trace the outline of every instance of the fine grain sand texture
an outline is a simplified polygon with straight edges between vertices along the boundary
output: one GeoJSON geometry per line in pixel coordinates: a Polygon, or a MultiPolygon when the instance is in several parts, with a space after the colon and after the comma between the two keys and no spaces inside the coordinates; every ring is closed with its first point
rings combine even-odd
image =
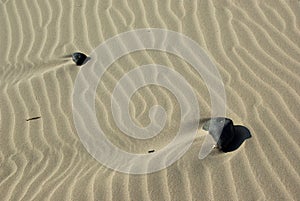
{"type": "MultiPolygon", "coordinates": [[[[259,0],[171,1],[132,1],[56,0],[47,1],[29,0],[0,0],[0,200],[51,200],[56,201],[60,200],[141,201],[230,200],[300,200],[300,31],[300,0],[275,0],[263,1],[259,0]],[[199,131],[193,145],[182,158],[169,167],[158,172],[145,175],[132,175],[120,173],[107,168],[95,160],[86,150],[80,140],[74,125],[72,113],[72,93],[75,80],[80,68],[73,63],[69,55],[77,51],[89,53],[104,41],[120,33],[140,28],[161,28],[183,33],[198,43],[211,58],[220,72],[225,86],[227,101],[227,115],[234,123],[247,126],[252,134],[252,138],[244,142],[238,150],[224,154],[215,151],[202,161],[197,158],[203,139],[203,133],[199,131]],[[41,118],[25,121],[35,117],[41,118]]],[[[149,140],[139,140],[129,137],[120,131],[114,122],[110,105],[110,97],[117,82],[126,72],[143,64],[157,63],[174,69],[187,79],[196,92],[202,118],[209,118],[211,110],[209,95],[204,82],[191,66],[183,60],[171,54],[157,51],[139,51],[120,58],[106,71],[97,88],[96,107],[99,124],[107,134],[107,138],[117,146],[129,152],[138,153],[147,153],[150,149],[159,150],[170,142],[175,135],[180,123],[180,106],[170,91],[158,86],[147,86],[137,91],[132,98],[130,112],[134,121],[143,127],[149,124],[148,112],[153,105],[159,104],[167,110],[167,119],[165,127],[159,135],[149,140]]]]}

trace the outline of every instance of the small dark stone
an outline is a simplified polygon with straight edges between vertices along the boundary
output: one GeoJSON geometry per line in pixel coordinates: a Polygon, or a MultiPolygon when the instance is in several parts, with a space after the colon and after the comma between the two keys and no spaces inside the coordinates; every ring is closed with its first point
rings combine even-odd
{"type": "Polygon", "coordinates": [[[224,152],[228,152],[236,150],[246,139],[251,138],[251,136],[250,132],[246,127],[242,126],[234,126],[233,122],[231,119],[222,117],[216,117],[218,118],[213,118],[204,123],[203,129],[207,131],[209,131],[209,133],[217,142],[217,146],[220,150],[224,152]],[[218,133],[220,133],[221,131],[220,137],[218,137],[218,133]]]}
{"type": "Polygon", "coordinates": [[[80,66],[84,64],[88,59],[88,58],[85,54],[78,52],[76,52],[72,54],[72,60],[77,64],[75,65],[80,66]]]}

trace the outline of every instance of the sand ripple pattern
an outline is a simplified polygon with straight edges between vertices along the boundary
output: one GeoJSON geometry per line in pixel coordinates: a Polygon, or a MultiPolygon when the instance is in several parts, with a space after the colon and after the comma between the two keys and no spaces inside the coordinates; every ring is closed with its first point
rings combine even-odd
{"type": "MultiPolygon", "coordinates": [[[[0,7],[0,165],[0,200],[170,200],[300,200],[300,112],[300,2],[296,0],[286,1],[277,0],[271,1],[252,0],[248,1],[115,1],[74,1],[0,0],[0,7]],[[81,143],[75,129],[72,117],[72,92],[74,81],[79,70],[66,56],[77,50],[88,53],[105,40],[119,33],[139,28],[151,28],[164,28],[183,33],[199,43],[211,57],[217,66],[224,80],[227,96],[227,115],[237,123],[245,125],[251,130],[253,137],[238,150],[232,153],[224,154],[213,153],[204,160],[198,160],[199,149],[204,138],[201,132],[189,151],[177,162],[168,168],[153,174],[135,176],[123,174],[108,169],[100,164],[89,155],[81,143]],[[33,117],[42,117],[31,121],[25,121],[33,117]]],[[[99,124],[108,135],[109,140],[124,150],[136,153],[146,153],[151,149],[160,149],[170,141],[178,129],[180,111],[176,98],[168,91],[158,86],[148,86],[141,89],[132,97],[130,112],[136,124],[145,125],[149,123],[148,112],[153,105],[159,104],[166,109],[167,118],[165,127],[160,134],[151,140],[143,141],[131,138],[121,132],[114,122],[110,108],[110,97],[116,84],[124,74],[137,66],[157,63],[174,69],[187,79],[196,90],[202,117],[210,117],[210,102],[208,93],[203,81],[187,63],[173,55],[154,51],[140,51],[121,58],[110,67],[99,84],[97,91],[96,105],[99,124]]]]}

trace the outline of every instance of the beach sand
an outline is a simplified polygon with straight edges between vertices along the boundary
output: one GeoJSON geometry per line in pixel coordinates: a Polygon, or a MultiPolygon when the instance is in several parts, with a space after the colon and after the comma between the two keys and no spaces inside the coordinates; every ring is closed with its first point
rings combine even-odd
{"type": "MultiPolygon", "coordinates": [[[[277,0],[271,1],[224,1],[109,1],[105,3],[98,1],[34,1],[0,0],[0,7],[0,196],[0,200],[94,200],[133,201],[150,200],[154,201],[215,200],[300,200],[300,16],[300,2],[296,0],[283,1],[277,0]],[[223,80],[226,93],[226,116],[232,119],[234,123],[246,126],[251,132],[252,138],[245,141],[238,150],[228,153],[220,153],[216,150],[203,160],[198,159],[199,151],[205,135],[199,128],[197,139],[183,157],[167,168],[154,173],[142,175],[134,175],[117,172],[104,166],[92,157],[85,148],[80,140],[74,124],[72,110],[72,96],[75,80],[80,68],[73,63],[69,55],[78,51],[88,54],[104,41],[120,33],[140,28],[162,28],[182,33],[198,43],[210,57],[218,69],[223,80]],[[40,117],[31,121],[26,119],[40,117]]],[[[144,126],[149,123],[148,112],[153,105],[159,104],[167,110],[166,126],[158,136],[148,140],[138,140],[127,136],[119,129],[114,121],[110,105],[110,97],[117,82],[126,72],[143,64],[156,63],[173,68],[187,79],[196,92],[202,119],[211,116],[210,98],[203,80],[188,63],[173,55],[157,51],[140,51],[124,56],[110,66],[97,87],[96,105],[98,122],[107,135],[108,139],[124,150],[135,153],[148,153],[148,150],[159,150],[171,141],[178,129],[180,122],[180,106],[171,92],[161,87],[151,85],[140,89],[132,98],[130,111],[135,122],[144,126]]]]}

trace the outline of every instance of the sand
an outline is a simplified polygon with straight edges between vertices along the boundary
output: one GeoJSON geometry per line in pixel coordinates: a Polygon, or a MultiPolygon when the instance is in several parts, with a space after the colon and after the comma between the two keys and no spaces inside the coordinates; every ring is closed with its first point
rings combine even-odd
{"type": "MultiPolygon", "coordinates": [[[[278,0],[272,1],[224,1],[108,1],[104,3],[99,1],[31,1],[1,0],[0,5],[0,154],[0,200],[111,200],[115,201],[137,200],[167,200],[171,201],[198,200],[300,200],[300,93],[300,2],[296,0],[282,1],[278,0]],[[205,135],[199,130],[197,138],[191,147],[182,158],[167,168],[151,174],[139,175],[124,174],[107,168],[92,157],[87,151],[80,140],[74,125],[72,111],[72,94],[75,80],[80,68],[73,63],[69,55],[78,50],[88,54],[102,42],[120,33],[139,28],[161,28],[183,33],[198,43],[211,58],[221,74],[225,87],[227,99],[226,115],[238,124],[248,127],[252,134],[252,138],[243,143],[238,150],[226,154],[215,151],[203,160],[198,160],[198,154],[205,135]],[[35,117],[42,117],[29,121],[25,120],[35,117]]],[[[113,64],[105,74],[97,89],[96,107],[99,124],[107,134],[108,139],[124,150],[135,153],[147,153],[149,149],[159,150],[169,143],[175,135],[180,123],[180,108],[171,92],[157,86],[148,86],[139,90],[132,98],[131,113],[135,123],[146,126],[149,122],[148,111],[155,104],[161,104],[167,111],[167,119],[165,128],[158,136],[149,140],[139,140],[131,138],[120,131],[113,120],[110,104],[110,97],[117,82],[127,71],[144,64],[157,63],[171,67],[187,79],[196,92],[202,118],[210,117],[211,108],[209,95],[204,82],[186,62],[176,56],[156,51],[140,51],[123,57],[113,64]]]]}

